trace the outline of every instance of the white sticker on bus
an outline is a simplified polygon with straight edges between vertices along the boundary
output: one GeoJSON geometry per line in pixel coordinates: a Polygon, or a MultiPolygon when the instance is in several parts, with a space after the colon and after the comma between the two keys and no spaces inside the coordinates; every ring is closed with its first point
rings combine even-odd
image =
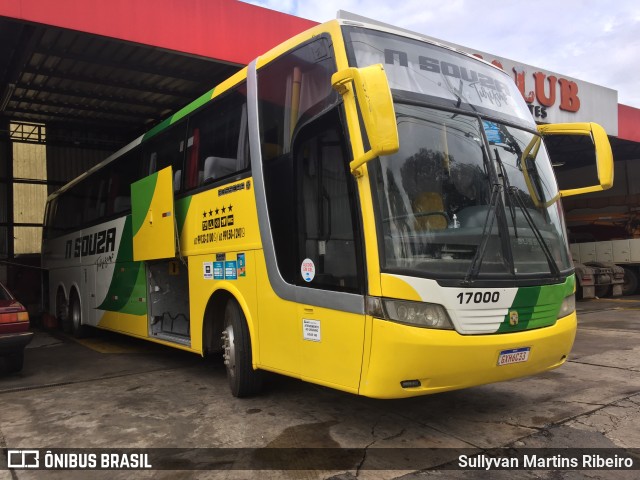
{"type": "Polygon", "coordinates": [[[207,280],[213,279],[213,262],[203,262],[203,277],[206,281],[207,280]]]}
{"type": "Polygon", "coordinates": [[[301,274],[303,278],[306,282],[311,282],[315,276],[315,267],[314,263],[311,259],[307,258],[302,262],[301,269],[301,274]]]}
{"type": "Polygon", "coordinates": [[[316,320],[307,319],[303,319],[303,339],[317,342],[321,342],[321,334],[320,321],[316,320]]]}

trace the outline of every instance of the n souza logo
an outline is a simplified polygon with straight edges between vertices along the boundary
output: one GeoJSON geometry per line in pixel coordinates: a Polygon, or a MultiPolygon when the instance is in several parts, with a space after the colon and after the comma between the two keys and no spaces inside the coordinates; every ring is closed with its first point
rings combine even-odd
{"type": "MultiPolygon", "coordinates": [[[[534,90],[527,92],[527,72],[523,66],[515,65],[512,69],[514,76],[514,80],[527,105],[533,116],[543,119],[547,117],[547,108],[552,107],[556,104],[559,89],[559,109],[568,112],[578,112],[580,108],[580,100],[578,96],[578,85],[573,81],[561,77],[559,78],[553,75],[548,75],[539,71],[533,73],[534,90]],[[534,101],[536,100],[539,105],[534,105],[534,101]]],[[[501,61],[495,59],[490,62],[501,69],[505,70],[501,61]]],[[[483,59],[482,55],[475,53],[473,55],[479,58],[483,59]]]]}
{"type": "MultiPolygon", "coordinates": [[[[537,118],[543,119],[547,117],[547,108],[552,107],[556,104],[558,88],[559,88],[560,110],[571,112],[577,112],[580,108],[580,100],[578,96],[578,85],[573,81],[551,75],[538,71],[533,73],[534,85],[534,90],[526,93],[527,88],[526,81],[527,73],[523,66],[515,64],[512,68],[516,85],[523,97],[532,115],[537,118]],[[533,105],[535,100],[540,105],[533,105]]],[[[418,60],[420,69],[464,80],[471,83],[476,83],[487,91],[492,91],[499,95],[509,95],[509,90],[503,83],[496,79],[451,63],[419,55],[418,60]]],[[[393,64],[397,61],[400,66],[408,67],[408,54],[402,51],[385,49],[385,64],[393,64]]],[[[491,63],[502,70],[505,70],[501,61],[494,59],[491,63]]],[[[483,59],[482,55],[474,53],[476,57],[483,59]]]]}
{"type": "Polygon", "coordinates": [[[112,228],[78,237],[73,240],[68,240],[65,245],[65,258],[74,258],[106,253],[114,251],[116,240],[116,228],[112,228]]]}

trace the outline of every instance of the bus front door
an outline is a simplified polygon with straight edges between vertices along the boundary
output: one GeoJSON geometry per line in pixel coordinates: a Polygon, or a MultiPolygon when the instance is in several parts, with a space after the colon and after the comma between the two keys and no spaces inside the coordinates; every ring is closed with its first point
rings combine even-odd
{"type": "Polygon", "coordinates": [[[176,258],[177,246],[173,188],[173,167],[169,166],[146,177],[131,185],[132,210],[133,260],[146,262],[148,316],[149,320],[148,333],[150,337],[190,346],[189,292],[187,264],[176,258]]]}

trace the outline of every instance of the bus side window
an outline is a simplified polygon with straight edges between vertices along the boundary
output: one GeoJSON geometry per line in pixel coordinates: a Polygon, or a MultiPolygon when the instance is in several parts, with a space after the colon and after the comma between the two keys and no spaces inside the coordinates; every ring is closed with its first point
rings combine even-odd
{"type": "Polygon", "coordinates": [[[130,185],[140,178],[139,167],[139,150],[136,149],[124,155],[111,164],[107,171],[108,180],[106,214],[111,215],[120,214],[129,211],[131,206],[130,185]]]}
{"type": "MultiPolygon", "coordinates": [[[[53,221],[55,217],[55,212],[57,201],[57,197],[47,203],[45,209],[43,236],[44,239],[54,238],[55,234],[53,230],[53,221]]],[[[0,242],[2,239],[0,237],[0,242]]]]}
{"type": "Polygon", "coordinates": [[[82,188],[83,208],[82,220],[83,224],[92,223],[102,218],[105,214],[108,178],[102,175],[92,174],[85,182],[82,188]]]}
{"type": "Polygon", "coordinates": [[[78,210],[78,205],[81,204],[81,198],[79,186],[75,185],[61,194],[56,201],[55,219],[52,223],[57,226],[58,231],[54,233],[54,236],[65,234],[78,229],[81,227],[81,214],[78,210]]]}
{"type": "Polygon", "coordinates": [[[196,127],[190,129],[190,134],[187,141],[187,157],[186,168],[187,176],[185,180],[185,189],[189,189],[197,187],[201,183],[200,174],[198,167],[198,163],[200,148],[200,129],[196,127]]]}
{"type": "MultiPolygon", "coordinates": [[[[351,210],[339,211],[344,206],[342,201],[327,199],[331,194],[329,180],[325,183],[325,191],[314,190],[313,196],[324,195],[324,233],[319,222],[323,213],[313,208],[302,213],[297,210],[298,201],[302,202],[305,194],[300,189],[299,163],[305,158],[310,162],[307,166],[309,173],[318,166],[302,152],[315,148],[312,139],[302,149],[299,130],[311,131],[304,125],[325,113],[339,103],[339,96],[331,86],[331,76],[337,69],[332,55],[330,39],[321,35],[258,70],[259,115],[261,148],[267,204],[278,269],[283,279],[290,284],[298,284],[300,277],[300,249],[306,251],[307,246],[316,245],[315,253],[325,248],[339,248],[338,242],[325,238],[329,228],[328,209],[333,208],[333,221],[338,222],[340,217],[349,214],[351,210]],[[304,228],[309,228],[307,237],[303,240],[299,236],[304,228]],[[295,144],[296,156],[292,155],[292,140],[295,144]]],[[[333,280],[327,276],[323,277],[324,285],[334,289],[354,289],[355,271],[348,275],[339,273],[333,280]]],[[[318,253],[312,260],[319,260],[318,253]]],[[[338,234],[336,223],[334,232],[338,234]]],[[[345,242],[340,245],[349,247],[345,242]]]]}
{"type": "Polygon", "coordinates": [[[172,166],[174,174],[174,192],[181,190],[182,174],[183,162],[186,149],[186,129],[187,125],[186,121],[182,121],[163,132],[152,138],[143,144],[143,176],[147,176],[152,174],[169,166],[172,166]]]}
{"type": "Polygon", "coordinates": [[[190,119],[187,140],[187,155],[185,188],[190,189],[216,181],[246,170],[249,165],[246,106],[246,85],[241,85],[228,92],[224,93],[213,101],[190,119]]]}
{"type": "Polygon", "coordinates": [[[353,180],[349,170],[346,142],[339,127],[341,123],[336,110],[305,126],[294,139],[293,156],[296,172],[298,233],[298,265],[302,264],[304,259],[312,259],[316,268],[316,274],[312,283],[306,283],[298,273],[298,284],[313,288],[320,288],[358,293],[362,290],[363,283],[359,275],[356,227],[355,199],[353,180]]]}

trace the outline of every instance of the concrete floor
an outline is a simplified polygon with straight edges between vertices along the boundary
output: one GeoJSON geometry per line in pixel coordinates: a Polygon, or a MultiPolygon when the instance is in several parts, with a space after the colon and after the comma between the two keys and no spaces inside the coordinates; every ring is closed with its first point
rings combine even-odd
{"type": "MultiPolygon", "coordinates": [[[[225,448],[296,447],[325,448],[326,455],[339,454],[341,446],[364,452],[359,469],[303,470],[319,466],[299,458],[288,459],[298,470],[225,470],[224,464],[216,470],[92,471],[58,471],[0,470],[0,479],[81,478],[222,478],[387,479],[398,478],[514,478],[516,471],[447,471],[462,451],[472,454],[498,447],[527,448],[640,448],[640,297],[579,302],[579,334],[567,365],[536,377],[407,400],[372,400],[273,375],[264,394],[256,398],[239,400],[230,395],[222,362],[101,331],[95,338],[80,341],[39,331],[26,353],[25,368],[20,374],[0,377],[0,448],[225,448]],[[400,470],[376,470],[373,448],[439,448],[420,460],[418,467],[409,460],[392,464],[400,470]]],[[[577,471],[519,470],[517,476],[524,479],[637,478],[640,471],[577,471]]]]}

